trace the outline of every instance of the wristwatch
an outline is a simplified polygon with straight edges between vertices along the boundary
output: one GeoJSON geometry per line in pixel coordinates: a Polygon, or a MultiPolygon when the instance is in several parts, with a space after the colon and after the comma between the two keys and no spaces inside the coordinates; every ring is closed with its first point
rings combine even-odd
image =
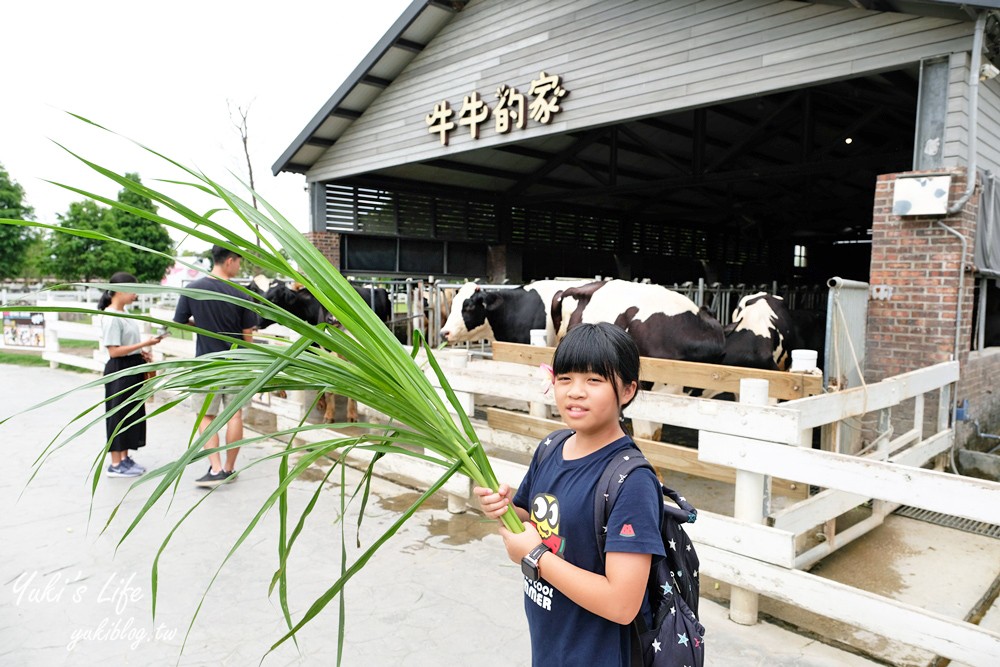
{"type": "Polygon", "coordinates": [[[539,580],[540,576],[538,566],[540,558],[545,552],[551,552],[551,550],[546,544],[539,544],[530,551],[521,561],[521,570],[525,577],[534,582],[539,580]]]}

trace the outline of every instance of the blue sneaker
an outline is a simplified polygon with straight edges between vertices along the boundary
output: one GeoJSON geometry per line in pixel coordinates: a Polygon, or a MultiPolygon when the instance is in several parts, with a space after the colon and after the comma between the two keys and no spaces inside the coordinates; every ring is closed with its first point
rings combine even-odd
{"type": "Polygon", "coordinates": [[[121,477],[119,478],[136,477],[141,476],[142,472],[137,471],[134,467],[128,467],[124,460],[117,465],[109,465],[106,471],[106,476],[111,477],[121,477]]]}
{"type": "Polygon", "coordinates": [[[137,470],[141,474],[145,473],[148,470],[143,466],[134,461],[130,456],[126,456],[121,462],[124,466],[126,463],[128,467],[133,470],[137,470]]]}

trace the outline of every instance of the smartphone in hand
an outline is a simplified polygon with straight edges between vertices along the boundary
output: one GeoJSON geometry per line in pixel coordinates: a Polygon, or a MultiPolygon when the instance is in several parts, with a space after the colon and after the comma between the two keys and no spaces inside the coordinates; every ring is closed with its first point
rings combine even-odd
{"type": "Polygon", "coordinates": [[[171,335],[169,329],[166,327],[161,327],[161,328],[155,337],[158,340],[171,335]]]}

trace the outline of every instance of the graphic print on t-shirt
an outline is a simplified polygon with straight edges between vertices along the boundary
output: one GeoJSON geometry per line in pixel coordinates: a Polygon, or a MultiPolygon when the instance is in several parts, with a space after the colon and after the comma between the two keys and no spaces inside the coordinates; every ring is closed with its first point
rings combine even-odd
{"type": "MultiPolygon", "coordinates": [[[[560,513],[559,501],[553,494],[540,493],[535,495],[532,501],[529,521],[536,529],[543,542],[553,553],[562,554],[565,549],[565,540],[559,535],[560,513]]],[[[543,580],[532,582],[525,576],[524,581],[524,593],[534,604],[544,611],[552,611],[553,593],[552,587],[543,580]]]]}
{"type": "Polygon", "coordinates": [[[535,526],[543,542],[553,553],[562,554],[565,549],[565,542],[559,534],[560,509],[558,500],[555,496],[545,493],[539,493],[532,499],[530,522],[535,526]]]}

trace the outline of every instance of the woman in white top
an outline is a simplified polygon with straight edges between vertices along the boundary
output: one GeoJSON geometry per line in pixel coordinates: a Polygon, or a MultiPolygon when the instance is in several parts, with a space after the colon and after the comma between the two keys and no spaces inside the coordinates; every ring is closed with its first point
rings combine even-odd
{"type": "MultiPolygon", "coordinates": [[[[133,398],[138,385],[143,381],[143,372],[126,375],[105,384],[106,406],[106,430],[111,458],[111,462],[105,474],[110,477],[137,477],[146,471],[130,457],[129,451],[145,446],[146,436],[145,409],[142,401],[136,405],[133,398]]],[[[141,341],[139,328],[136,322],[124,316],[126,306],[138,299],[135,293],[109,290],[103,293],[97,306],[100,310],[121,315],[106,314],[102,318],[102,340],[110,356],[104,371],[105,376],[137,366],[151,360],[151,353],[145,349],[160,342],[160,336],[141,341]]],[[[126,272],[117,272],[111,278],[109,283],[137,283],[136,277],[126,272]]]]}

